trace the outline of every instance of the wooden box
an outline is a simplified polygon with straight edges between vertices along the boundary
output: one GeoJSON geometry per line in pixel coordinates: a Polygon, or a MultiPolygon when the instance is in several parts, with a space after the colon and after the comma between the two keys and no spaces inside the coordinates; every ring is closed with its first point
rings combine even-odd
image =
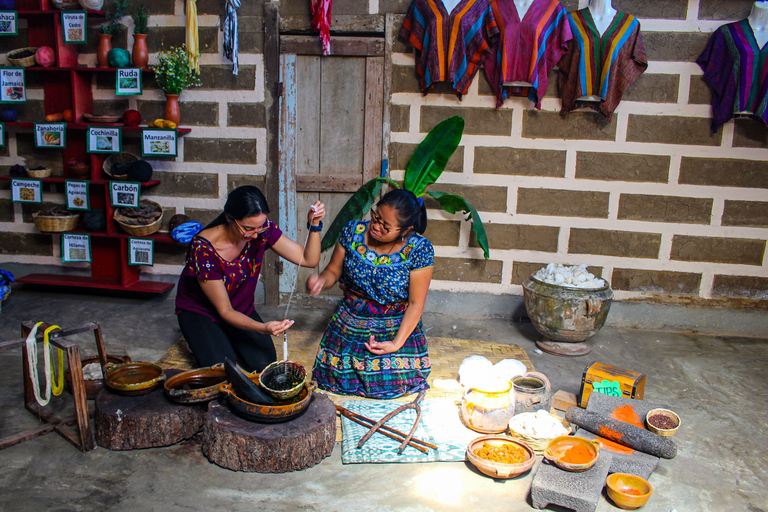
{"type": "Polygon", "coordinates": [[[579,406],[583,408],[587,406],[589,397],[592,392],[599,392],[613,396],[622,396],[639,400],[643,399],[646,375],[612,366],[595,361],[584,369],[578,399],[579,406]]]}

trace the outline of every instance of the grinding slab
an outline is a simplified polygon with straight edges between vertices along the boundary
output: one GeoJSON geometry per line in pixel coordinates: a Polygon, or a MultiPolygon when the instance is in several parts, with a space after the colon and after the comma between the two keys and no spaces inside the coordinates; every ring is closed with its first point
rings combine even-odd
{"type": "Polygon", "coordinates": [[[551,504],[562,506],[580,512],[595,512],[612,461],[612,453],[605,451],[601,451],[598,460],[592,468],[586,471],[578,473],[566,471],[559,468],[545,459],[540,465],[531,485],[531,499],[534,508],[541,509],[551,504]]]}

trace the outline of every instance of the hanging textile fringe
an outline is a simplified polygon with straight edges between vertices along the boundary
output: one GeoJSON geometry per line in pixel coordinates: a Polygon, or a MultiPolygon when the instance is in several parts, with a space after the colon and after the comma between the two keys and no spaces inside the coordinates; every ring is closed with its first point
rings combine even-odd
{"type": "Polygon", "coordinates": [[[310,0],[311,11],[313,18],[311,22],[311,26],[320,33],[320,39],[322,43],[323,55],[331,55],[330,34],[330,26],[331,18],[332,0],[310,0]]]}
{"type": "MultiPolygon", "coordinates": [[[[45,387],[44,396],[41,396],[40,389],[38,369],[38,356],[36,336],[39,327],[44,322],[38,322],[32,329],[26,340],[30,378],[32,382],[34,395],[37,402],[40,406],[46,406],[50,401],[52,389],[52,373],[53,366],[50,355],[50,348],[49,333],[53,330],[61,328],[58,326],[51,326],[45,330],[43,352],[44,360],[43,369],[44,367],[45,387]]],[[[63,391],[63,351],[57,348],[58,352],[58,380],[53,389],[54,396],[58,396],[63,391]]]]}
{"type": "Polygon", "coordinates": [[[199,36],[197,15],[196,0],[186,0],[186,37],[185,42],[187,51],[190,57],[190,62],[194,68],[196,73],[200,74],[199,61],[199,56],[200,52],[199,47],[199,36]]]}
{"type": "Polygon", "coordinates": [[[241,0],[226,0],[226,13],[224,23],[224,35],[223,48],[224,56],[233,61],[233,74],[238,76],[238,53],[239,49],[237,23],[237,10],[241,4],[241,0]]]}

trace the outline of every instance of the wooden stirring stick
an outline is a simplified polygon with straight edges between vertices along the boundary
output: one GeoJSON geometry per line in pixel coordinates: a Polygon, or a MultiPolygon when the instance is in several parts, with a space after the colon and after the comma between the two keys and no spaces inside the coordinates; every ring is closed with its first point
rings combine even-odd
{"type": "MultiPolygon", "coordinates": [[[[363,426],[368,427],[376,424],[376,422],[366,417],[353,412],[341,406],[336,405],[336,409],[345,417],[363,426]]],[[[406,434],[396,429],[383,425],[377,430],[382,434],[387,436],[396,441],[402,442],[407,438],[406,434]]],[[[439,449],[434,445],[416,438],[412,438],[408,445],[424,453],[428,453],[425,447],[435,450],[439,449]]]]}

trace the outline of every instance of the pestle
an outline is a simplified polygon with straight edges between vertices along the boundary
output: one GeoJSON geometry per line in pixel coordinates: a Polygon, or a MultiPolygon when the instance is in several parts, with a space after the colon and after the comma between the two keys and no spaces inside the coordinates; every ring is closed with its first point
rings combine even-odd
{"type": "Polygon", "coordinates": [[[570,407],[566,412],[566,420],[597,435],[645,453],[670,460],[677,455],[677,447],[674,441],[633,425],[615,419],[603,414],[587,411],[578,407],[570,407]]]}
{"type": "Polygon", "coordinates": [[[225,358],[224,368],[232,385],[238,396],[254,404],[261,405],[272,405],[273,401],[271,397],[265,394],[256,383],[255,383],[239,368],[229,359],[225,358]]]}

